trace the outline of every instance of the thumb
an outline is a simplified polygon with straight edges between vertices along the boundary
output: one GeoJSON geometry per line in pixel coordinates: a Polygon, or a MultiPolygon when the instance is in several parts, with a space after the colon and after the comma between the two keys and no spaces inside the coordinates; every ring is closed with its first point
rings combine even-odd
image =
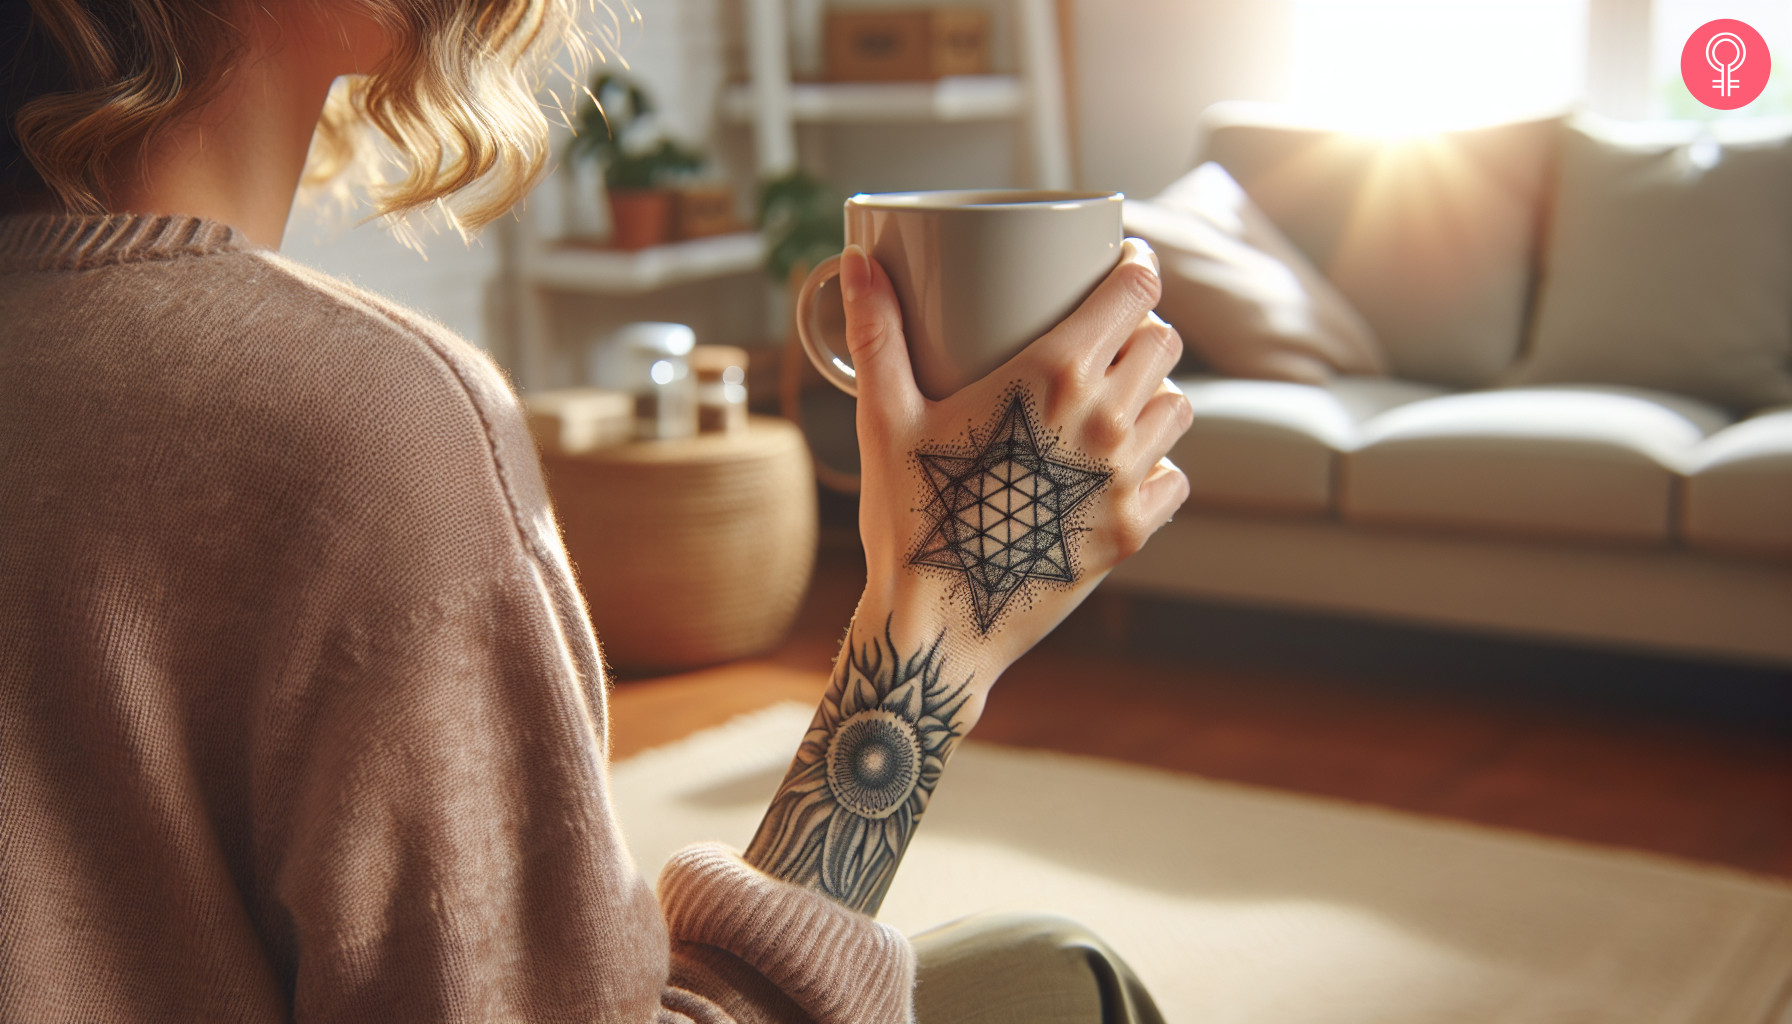
{"type": "Polygon", "coordinates": [[[885,271],[857,244],[848,246],[841,256],[840,281],[845,308],[847,341],[854,366],[861,407],[880,414],[901,416],[914,410],[922,399],[913,377],[898,301],[885,271]]]}

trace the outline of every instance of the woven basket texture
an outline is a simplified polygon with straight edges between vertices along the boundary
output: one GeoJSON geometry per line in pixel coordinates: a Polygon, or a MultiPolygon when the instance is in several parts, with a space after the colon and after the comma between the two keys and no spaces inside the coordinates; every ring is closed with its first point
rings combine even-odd
{"type": "Polygon", "coordinates": [[[544,457],[544,467],[566,545],[608,662],[624,673],[693,668],[762,653],[780,644],[793,622],[809,583],[817,545],[817,503],[809,453],[799,428],[781,419],[753,416],[746,431],[612,446],[577,455],[544,457]]]}

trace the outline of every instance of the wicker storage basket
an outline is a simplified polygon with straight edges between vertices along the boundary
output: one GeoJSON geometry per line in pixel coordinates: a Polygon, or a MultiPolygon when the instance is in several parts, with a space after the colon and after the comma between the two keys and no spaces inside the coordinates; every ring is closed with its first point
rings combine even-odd
{"type": "Polygon", "coordinates": [[[573,455],[545,455],[544,467],[566,545],[608,662],[625,672],[690,668],[761,653],[777,645],[791,626],[809,582],[816,550],[817,506],[809,453],[799,429],[781,418],[753,417],[744,432],[702,435],[686,440],[630,443],[573,455]]]}

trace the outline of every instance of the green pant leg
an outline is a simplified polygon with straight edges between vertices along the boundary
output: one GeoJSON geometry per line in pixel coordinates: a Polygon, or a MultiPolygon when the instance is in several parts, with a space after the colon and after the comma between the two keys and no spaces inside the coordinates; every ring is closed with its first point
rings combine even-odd
{"type": "Polygon", "coordinates": [[[1146,990],[1119,956],[1083,926],[1061,917],[1037,914],[983,914],[956,921],[916,936],[913,941],[919,961],[915,1009],[919,1024],[1163,1024],[1161,1016],[1146,990]]]}

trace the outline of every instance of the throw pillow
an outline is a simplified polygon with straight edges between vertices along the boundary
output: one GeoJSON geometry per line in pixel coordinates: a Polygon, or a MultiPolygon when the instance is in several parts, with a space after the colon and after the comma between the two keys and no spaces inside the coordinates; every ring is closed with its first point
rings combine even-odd
{"type": "Polygon", "coordinates": [[[1202,115],[1201,152],[1228,169],[1258,206],[1314,264],[1372,327],[1398,377],[1459,388],[1493,386],[1510,370],[1521,350],[1530,314],[1540,227],[1562,127],[1561,117],[1406,137],[1384,137],[1301,124],[1288,112],[1256,105],[1223,102],[1202,115]]]}
{"type": "Polygon", "coordinates": [[[1654,130],[1584,121],[1567,134],[1531,352],[1513,374],[1512,383],[1597,382],[1637,385],[1695,396],[1741,411],[1792,401],[1792,139],[1777,133],[1719,143],[1708,136],[1664,139],[1654,130]]]}
{"type": "Polygon", "coordinates": [[[1154,200],[1125,202],[1125,230],[1153,244],[1162,265],[1163,292],[1157,312],[1180,332],[1188,349],[1211,370],[1228,376],[1320,384],[1335,374],[1384,374],[1386,364],[1373,333],[1352,308],[1249,199],[1222,167],[1208,162],[1180,180],[1154,200]]]}

